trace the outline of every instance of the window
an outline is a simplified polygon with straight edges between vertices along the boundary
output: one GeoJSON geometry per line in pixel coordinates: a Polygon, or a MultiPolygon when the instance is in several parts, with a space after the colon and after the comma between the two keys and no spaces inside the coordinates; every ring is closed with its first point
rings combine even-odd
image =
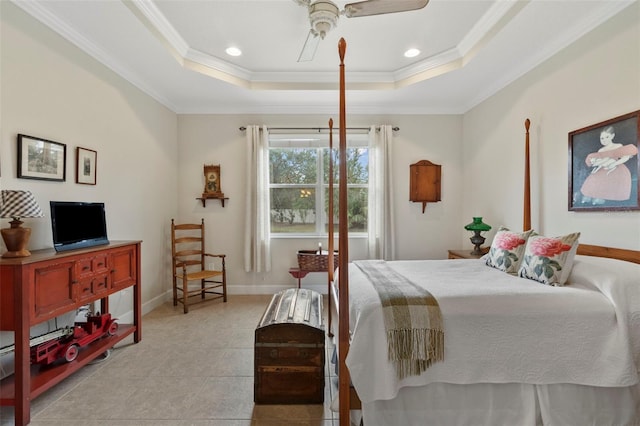
{"type": "MultiPolygon", "coordinates": [[[[270,220],[271,234],[284,235],[325,235],[328,231],[328,206],[329,138],[328,134],[295,135],[287,134],[269,134],[269,181],[271,216],[270,220]]],[[[368,134],[347,134],[348,204],[349,233],[367,233],[368,212],[369,152],[368,143],[368,134]]],[[[336,138],[334,139],[334,230],[337,231],[338,221],[338,154],[336,138]]]]}

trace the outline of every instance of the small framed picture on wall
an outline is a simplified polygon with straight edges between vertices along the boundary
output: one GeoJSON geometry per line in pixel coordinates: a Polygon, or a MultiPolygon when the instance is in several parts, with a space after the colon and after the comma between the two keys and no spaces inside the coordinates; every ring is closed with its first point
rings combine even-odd
{"type": "Polygon", "coordinates": [[[61,143],[45,139],[22,134],[18,134],[17,143],[17,178],[57,181],[65,181],[66,177],[66,145],[61,143]]]}
{"type": "Polygon", "coordinates": [[[78,147],[76,149],[76,183],[81,184],[96,185],[97,152],[86,148],[78,147]]]}

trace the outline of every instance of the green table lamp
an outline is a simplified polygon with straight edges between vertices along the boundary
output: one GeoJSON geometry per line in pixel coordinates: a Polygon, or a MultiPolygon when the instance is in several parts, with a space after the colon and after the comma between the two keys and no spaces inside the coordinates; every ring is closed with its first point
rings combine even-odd
{"type": "Polygon", "coordinates": [[[464,227],[466,230],[473,231],[474,235],[469,239],[474,245],[474,249],[470,254],[478,255],[482,254],[480,247],[485,241],[485,237],[481,236],[481,232],[488,231],[491,229],[491,226],[486,224],[482,222],[482,217],[473,217],[473,222],[469,224],[464,227]]]}

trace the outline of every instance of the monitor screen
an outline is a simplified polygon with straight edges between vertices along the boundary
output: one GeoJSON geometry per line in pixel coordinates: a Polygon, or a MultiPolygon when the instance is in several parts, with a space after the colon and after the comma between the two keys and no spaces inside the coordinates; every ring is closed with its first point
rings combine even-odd
{"type": "Polygon", "coordinates": [[[74,202],[50,201],[54,249],[61,251],[100,245],[109,243],[107,235],[106,222],[104,203],[74,202]]]}

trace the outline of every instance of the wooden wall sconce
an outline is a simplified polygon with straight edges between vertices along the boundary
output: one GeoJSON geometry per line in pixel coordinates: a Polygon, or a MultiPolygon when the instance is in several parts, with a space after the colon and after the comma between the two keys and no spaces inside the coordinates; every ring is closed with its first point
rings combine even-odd
{"type": "Polygon", "coordinates": [[[205,163],[204,168],[205,187],[201,197],[196,198],[201,201],[204,208],[207,199],[220,199],[223,208],[227,199],[221,189],[221,180],[220,165],[206,165],[205,163]]]}
{"type": "Polygon", "coordinates": [[[422,202],[422,213],[425,212],[426,203],[431,202],[437,202],[441,201],[441,166],[433,163],[427,160],[422,160],[410,165],[410,202],[422,202]]]}
{"type": "Polygon", "coordinates": [[[220,165],[204,165],[205,186],[203,193],[203,197],[214,198],[220,198],[225,197],[221,190],[220,165]]]}

